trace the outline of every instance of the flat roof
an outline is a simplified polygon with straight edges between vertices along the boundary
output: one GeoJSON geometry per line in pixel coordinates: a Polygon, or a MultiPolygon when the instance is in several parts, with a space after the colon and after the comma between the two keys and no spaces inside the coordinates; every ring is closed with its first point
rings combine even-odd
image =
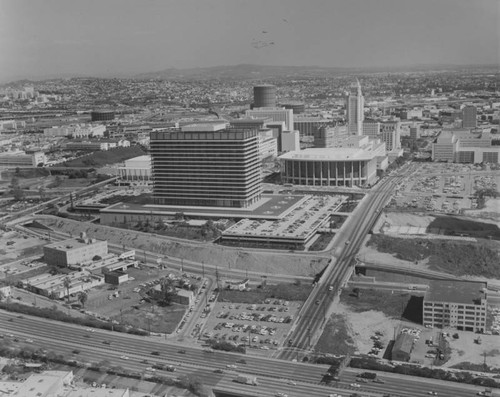
{"type": "Polygon", "coordinates": [[[126,203],[117,203],[102,209],[101,212],[108,213],[116,212],[121,213],[126,212],[142,214],[169,215],[173,215],[181,212],[189,216],[193,216],[227,218],[244,218],[267,219],[280,219],[303,199],[304,195],[297,195],[289,194],[267,195],[263,194],[261,200],[249,207],[243,208],[191,206],[153,205],[155,204],[145,205],[126,203]]]}
{"type": "Polygon", "coordinates": [[[455,281],[431,280],[429,283],[429,288],[423,300],[437,302],[452,302],[466,304],[477,304],[474,302],[487,296],[482,290],[487,288],[487,282],[455,281]]]}
{"type": "Polygon", "coordinates": [[[319,160],[332,161],[365,160],[370,160],[377,156],[373,151],[367,151],[360,148],[343,148],[336,147],[334,148],[313,148],[297,151],[293,151],[286,153],[279,157],[280,159],[289,160],[296,160],[315,161],[319,160]]]}
{"type": "Polygon", "coordinates": [[[94,239],[87,238],[86,241],[81,239],[70,239],[53,243],[47,245],[44,247],[57,249],[63,251],[68,251],[77,248],[85,246],[104,242],[102,240],[98,240],[92,241],[94,239]]]}

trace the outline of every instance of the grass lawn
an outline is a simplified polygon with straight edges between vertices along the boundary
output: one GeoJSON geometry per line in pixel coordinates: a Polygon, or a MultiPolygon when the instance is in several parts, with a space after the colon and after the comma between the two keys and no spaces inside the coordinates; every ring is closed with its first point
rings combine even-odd
{"type": "Polygon", "coordinates": [[[106,151],[97,151],[88,155],[72,160],[65,162],[62,166],[73,167],[96,167],[123,162],[125,160],[146,154],[140,146],[132,146],[130,147],[122,147],[113,149],[106,151]]]}
{"type": "Polygon", "coordinates": [[[334,313],[326,325],[323,332],[314,349],[316,353],[327,353],[332,354],[345,355],[353,353],[355,349],[354,342],[349,333],[344,316],[334,313]]]}
{"type": "Polygon", "coordinates": [[[250,291],[222,290],[219,295],[219,301],[224,302],[256,304],[263,303],[265,299],[269,298],[272,299],[281,299],[291,301],[305,301],[309,295],[312,289],[312,286],[308,284],[302,284],[298,285],[292,284],[279,284],[275,285],[267,285],[261,288],[254,289],[250,291]]]}
{"type": "Polygon", "coordinates": [[[403,293],[399,292],[391,294],[391,291],[386,291],[367,289],[360,289],[359,298],[350,290],[342,290],[340,301],[346,305],[355,312],[361,312],[374,310],[383,312],[387,316],[393,318],[398,318],[402,317],[415,322],[421,321],[423,297],[413,296],[406,292],[403,293]]]}
{"type": "Polygon", "coordinates": [[[122,311],[122,314],[118,313],[114,316],[111,317],[119,322],[123,319],[123,323],[131,325],[136,328],[143,329],[150,332],[167,333],[172,333],[176,328],[186,311],[187,307],[183,305],[174,304],[170,306],[163,307],[155,306],[153,313],[152,305],[145,303],[136,308],[130,307],[122,311]]]}
{"type": "Polygon", "coordinates": [[[394,255],[400,259],[413,262],[417,260],[428,258],[431,269],[437,270],[460,276],[466,275],[481,276],[493,278],[500,278],[500,267],[497,265],[500,261],[500,256],[498,252],[498,247],[495,247],[496,242],[486,240],[477,242],[455,241],[419,239],[404,239],[375,234],[370,238],[369,245],[373,246],[380,252],[389,253],[394,255]]]}

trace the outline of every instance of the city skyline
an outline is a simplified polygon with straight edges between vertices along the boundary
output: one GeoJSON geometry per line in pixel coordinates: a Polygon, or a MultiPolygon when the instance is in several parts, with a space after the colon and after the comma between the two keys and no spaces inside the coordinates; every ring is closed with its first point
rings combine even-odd
{"type": "Polygon", "coordinates": [[[179,69],[225,65],[250,64],[285,66],[362,67],[401,67],[419,64],[450,64],[463,65],[496,64],[499,58],[498,16],[499,8],[498,2],[490,0],[471,1],[455,0],[426,1],[392,0],[369,1],[363,0],[312,1],[278,0],[270,2],[238,0],[182,1],[88,1],[84,2],[53,0],[37,2],[2,0],[0,4],[0,81],[6,82],[13,79],[81,75],[100,77],[121,77],[173,68],[179,69]]]}

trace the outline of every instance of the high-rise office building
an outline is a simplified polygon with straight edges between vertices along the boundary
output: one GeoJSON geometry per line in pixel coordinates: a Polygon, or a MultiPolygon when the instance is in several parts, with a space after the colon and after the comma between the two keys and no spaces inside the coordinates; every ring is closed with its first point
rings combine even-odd
{"type": "Polygon", "coordinates": [[[270,108],[276,107],[276,87],[273,85],[269,85],[264,85],[254,86],[253,91],[254,95],[254,99],[253,108],[265,108],[272,107],[270,108]]]}
{"type": "Polygon", "coordinates": [[[176,129],[152,132],[150,142],[152,162],[153,188],[153,195],[156,203],[166,205],[236,207],[245,208],[259,200],[262,194],[261,169],[259,146],[259,132],[255,130],[226,129],[226,124],[196,124],[182,127],[182,130],[176,129]]]}
{"type": "Polygon", "coordinates": [[[363,133],[364,107],[364,98],[361,91],[361,86],[358,80],[357,82],[356,91],[352,90],[348,93],[346,100],[346,115],[348,127],[349,134],[360,135],[364,134],[363,133]]]}
{"type": "Polygon", "coordinates": [[[467,105],[469,106],[465,106],[462,110],[462,128],[476,128],[477,126],[477,118],[476,120],[477,114],[476,107],[472,105],[467,105]]]}
{"type": "Polygon", "coordinates": [[[269,108],[261,108],[249,110],[246,111],[245,117],[260,118],[271,118],[275,122],[279,122],[284,121],[286,125],[286,130],[294,130],[294,117],[292,109],[276,108],[269,108]]]}

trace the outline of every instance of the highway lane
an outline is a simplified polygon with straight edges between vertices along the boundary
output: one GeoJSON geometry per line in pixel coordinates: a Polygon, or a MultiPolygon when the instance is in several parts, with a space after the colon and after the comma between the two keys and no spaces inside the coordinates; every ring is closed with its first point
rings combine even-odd
{"type": "MultiPolygon", "coordinates": [[[[347,370],[337,385],[333,384],[330,387],[319,385],[323,374],[327,372],[328,366],[296,363],[224,352],[216,352],[210,353],[198,348],[174,344],[159,338],[154,341],[150,338],[97,330],[90,332],[82,327],[23,315],[21,319],[17,314],[0,311],[0,332],[5,335],[12,334],[21,341],[27,338],[33,339],[33,343],[28,346],[39,347],[61,353],[76,360],[91,363],[108,360],[111,366],[120,366],[128,370],[141,373],[153,373],[145,369],[158,362],[175,365],[177,372],[155,371],[163,376],[174,377],[186,374],[193,374],[204,383],[221,387],[226,383],[218,381],[222,378],[235,388],[232,381],[239,372],[257,376],[263,387],[274,388],[282,384],[288,396],[325,396],[336,391],[344,395],[356,389],[349,386],[355,379],[354,374],[363,370],[347,370]],[[286,384],[287,379],[301,384],[300,388],[286,384]],[[214,369],[222,369],[224,374],[213,373],[214,369]],[[70,354],[75,348],[81,351],[76,355],[70,354]],[[235,369],[229,369],[227,365],[236,365],[235,369]],[[247,364],[237,362],[243,358],[247,364]],[[159,352],[158,356],[150,353],[159,352]],[[127,360],[120,357],[127,356],[127,360]]],[[[393,374],[382,374],[387,383],[383,385],[371,383],[361,385],[363,392],[387,392],[406,397],[420,396],[431,390],[437,390],[440,396],[451,396],[464,397],[470,395],[471,389],[464,390],[464,385],[412,377],[389,378],[393,374]]],[[[264,390],[258,389],[258,396],[264,396],[264,390]]],[[[246,390],[252,386],[235,386],[246,390]]]]}

